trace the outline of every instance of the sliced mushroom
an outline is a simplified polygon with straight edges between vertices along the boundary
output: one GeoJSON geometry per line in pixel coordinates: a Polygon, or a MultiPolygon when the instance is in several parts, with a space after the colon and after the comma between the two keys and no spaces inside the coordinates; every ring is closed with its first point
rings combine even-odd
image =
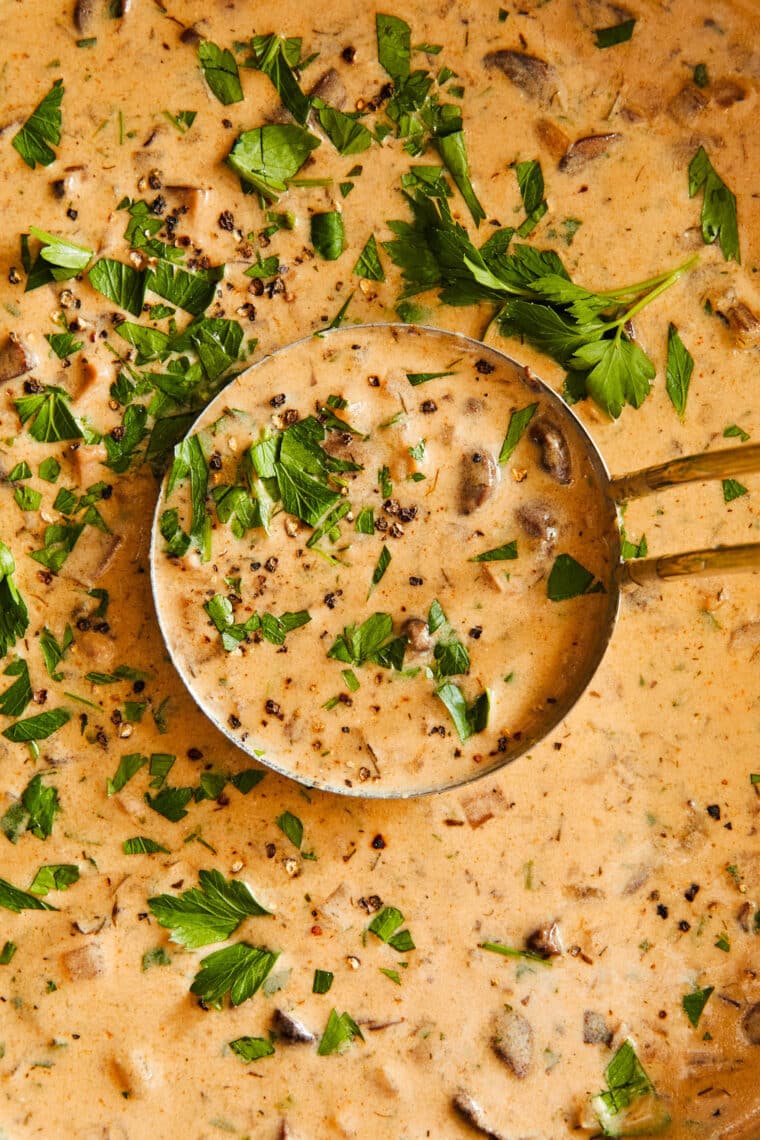
{"type": "Polygon", "coordinates": [[[95,12],[95,5],[94,0],[77,0],[74,6],[73,15],[74,24],[77,30],[82,33],[86,33],[89,29],[95,12]]]}
{"type": "Polygon", "coordinates": [[[586,136],[573,142],[559,161],[559,169],[564,172],[573,174],[585,167],[587,163],[604,155],[612,144],[619,140],[622,136],[616,132],[610,132],[605,134],[586,136]]]}
{"type": "Polygon", "coordinates": [[[527,1076],[533,1059],[533,1030],[528,1020],[521,1014],[511,1009],[508,1009],[497,1018],[491,1041],[492,1048],[498,1057],[509,1067],[516,1077],[522,1079],[527,1076]]]}
{"type": "Polygon", "coordinates": [[[300,1020],[278,1008],[274,1012],[272,1019],[272,1027],[279,1039],[288,1044],[312,1043],[316,1040],[315,1036],[300,1020]]]}
{"type": "Polygon", "coordinates": [[[552,544],[557,538],[557,519],[551,508],[544,502],[536,501],[521,505],[515,512],[515,517],[526,535],[532,538],[540,539],[545,543],[552,544]]]}
{"type": "Polygon", "coordinates": [[[739,301],[721,311],[728,321],[730,331],[732,332],[737,345],[741,348],[757,347],[760,343],[760,320],[750,308],[742,301],[739,301]]]}
{"type": "Polygon", "coordinates": [[[692,83],[686,83],[668,104],[668,114],[679,123],[688,123],[703,111],[709,102],[709,96],[702,91],[692,83]]]}
{"type": "Polygon", "coordinates": [[[462,457],[460,483],[460,511],[464,514],[470,514],[483,505],[492,495],[498,482],[498,468],[492,454],[487,449],[478,449],[468,453],[462,457]]]}
{"type": "Polygon", "coordinates": [[[459,1089],[452,1098],[452,1106],[461,1119],[472,1126],[489,1140],[506,1140],[504,1134],[493,1129],[487,1121],[482,1109],[468,1091],[464,1089],[459,1089]]]}
{"type": "Polygon", "coordinates": [[[319,98],[332,107],[340,110],[344,108],[348,99],[346,88],[340,75],[334,68],[330,68],[317,80],[309,93],[311,98],[319,98]]]}
{"type": "Polygon", "coordinates": [[[541,468],[559,483],[565,485],[571,483],[571,460],[569,447],[565,436],[560,427],[544,416],[531,423],[529,431],[529,439],[541,447],[541,468]]]}
{"type": "Polygon", "coordinates": [[[613,1037],[612,1031],[608,1026],[603,1016],[598,1012],[591,1010],[585,1010],[583,1016],[583,1043],[611,1045],[613,1037]]]}
{"type": "Polygon", "coordinates": [[[483,58],[483,64],[487,70],[499,70],[526,95],[531,98],[548,101],[557,89],[557,74],[553,67],[544,60],[527,53],[506,49],[501,49],[487,53],[483,58]]]}
{"type": "Polygon", "coordinates": [[[62,961],[71,979],[75,981],[91,979],[103,974],[105,970],[105,959],[100,945],[95,941],[72,950],[62,955],[62,961]]]}
{"type": "Polygon", "coordinates": [[[560,161],[570,147],[570,139],[566,132],[550,119],[541,118],[534,125],[535,135],[556,161],[560,161]]]}
{"type": "Polygon", "coordinates": [[[750,1006],[745,1013],[742,1019],[742,1029],[748,1041],[753,1045],[760,1045],[760,1001],[750,1006]]]}
{"type": "Polygon", "coordinates": [[[562,955],[564,949],[559,928],[556,922],[543,924],[531,933],[526,940],[526,946],[545,958],[549,958],[562,955]]]}
{"type": "Polygon", "coordinates": [[[36,365],[37,361],[22,339],[16,334],[11,332],[0,350],[0,383],[9,381],[27,373],[36,365]]]}
{"type": "Polygon", "coordinates": [[[422,653],[428,651],[432,646],[432,640],[429,632],[427,623],[423,620],[418,618],[409,618],[404,624],[402,630],[406,637],[410,649],[416,653],[422,653]]]}

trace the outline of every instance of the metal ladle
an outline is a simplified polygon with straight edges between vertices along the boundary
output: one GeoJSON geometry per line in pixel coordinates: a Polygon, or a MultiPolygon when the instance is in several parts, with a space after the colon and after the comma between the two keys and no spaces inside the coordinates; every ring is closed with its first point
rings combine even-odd
{"type": "MultiPolygon", "coordinates": [[[[235,394],[253,384],[261,385],[261,369],[268,369],[295,386],[292,363],[314,347],[314,361],[324,355],[326,345],[337,352],[368,346],[381,354],[384,336],[433,362],[458,357],[487,362],[523,387],[527,398],[541,398],[550,405],[552,415],[581,451],[589,480],[596,486],[598,511],[595,521],[613,564],[604,602],[598,599],[600,617],[588,650],[560,699],[545,703],[540,722],[512,741],[504,754],[489,753],[477,767],[469,763],[440,782],[422,774],[417,782],[394,785],[393,775],[362,783],[314,778],[293,770],[276,755],[266,753],[266,742],[236,730],[204,694],[199,694],[195,672],[164,612],[159,584],[160,570],[165,555],[160,532],[161,515],[166,506],[167,486],[165,481],[154,517],[151,553],[151,577],[159,622],[170,656],[194,698],[206,714],[234,744],[274,770],[311,787],[364,798],[404,798],[446,790],[493,772],[536,746],[564,719],[588,686],[606,651],[618,618],[621,588],[688,575],[707,575],[760,569],[760,542],[630,561],[622,561],[619,505],[627,500],[686,483],[739,475],[760,469],[760,445],[755,444],[687,457],[612,479],[600,452],[574,411],[552,390],[527,369],[494,348],[464,336],[421,326],[393,325],[363,325],[334,330],[296,342],[259,361],[225,388],[200,415],[189,434],[207,427],[235,406],[235,394]]],[[[250,686],[266,682],[253,664],[250,686]]],[[[436,379],[426,383],[425,393],[435,394],[436,379]]]]}

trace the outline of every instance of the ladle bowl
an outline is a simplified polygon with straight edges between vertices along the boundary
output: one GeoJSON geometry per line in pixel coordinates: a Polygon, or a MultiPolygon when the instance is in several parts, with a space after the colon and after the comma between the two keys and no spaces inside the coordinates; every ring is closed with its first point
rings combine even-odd
{"type": "MultiPolygon", "coordinates": [[[[316,767],[282,755],[270,746],[265,725],[281,715],[278,695],[270,697],[269,676],[247,644],[261,633],[230,625],[230,637],[238,637],[247,668],[235,691],[225,692],[224,663],[229,660],[211,623],[197,605],[192,620],[183,620],[177,602],[192,579],[205,599],[220,598],[221,562],[217,552],[223,527],[209,517],[208,560],[202,563],[194,552],[167,554],[167,511],[176,510],[176,484],[182,493],[185,471],[182,466],[166,477],[156,506],[151,543],[151,579],[160,627],[171,659],[195,701],[223,734],[239,748],[281,774],[321,790],[368,798],[406,798],[451,789],[493,772],[532,749],[555,729],[584,693],[601,662],[618,620],[621,589],[656,579],[760,569],[760,544],[748,544],[631,561],[622,561],[619,505],[628,499],[688,482],[740,475],[760,468],[760,445],[747,445],[684,458],[612,479],[597,446],[574,411],[531,371],[492,347],[462,335],[421,326],[364,325],[326,331],[284,347],[245,370],[204,409],[185,439],[202,441],[199,453],[211,462],[208,482],[212,483],[222,437],[228,450],[238,451],[237,430],[248,419],[235,409],[258,393],[268,398],[273,384],[287,391],[289,404],[318,392],[323,401],[328,366],[375,371],[370,380],[380,385],[394,354],[409,362],[406,377],[437,373],[418,388],[409,380],[409,398],[450,399],[457,386],[451,372],[472,366],[485,395],[501,382],[515,386],[515,408],[534,401],[568,441],[576,458],[574,480],[582,480],[593,497],[593,519],[578,524],[578,534],[591,525],[594,548],[605,556],[595,598],[579,599],[573,604],[588,607],[581,652],[565,670],[564,686],[557,698],[539,696],[523,728],[500,736],[498,746],[473,754],[474,735],[459,748],[454,732],[434,729],[425,750],[447,755],[443,766],[378,763],[370,746],[372,764],[348,771],[340,765],[339,746],[316,767]],[[255,716],[229,715],[230,707],[259,709],[255,716]],[[213,671],[219,673],[219,686],[208,684],[213,671]]],[[[202,510],[211,486],[186,486],[175,521],[180,535],[191,510],[202,510]]],[[[301,692],[289,693],[299,723],[328,715],[321,704],[314,713],[306,711],[309,695],[305,683],[301,692]]],[[[511,597],[498,594],[479,600],[485,610],[508,608],[511,597]]],[[[423,545],[419,556],[443,561],[459,555],[450,549],[430,550],[423,545]]],[[[359,732],[364,728],[358,715],[349,717],[342,733],[359,732]]],[[[241,579],[229,572],[223,579],[233,600],[241,579]]],[[[297,630],[280,652],[300,653],[297,630]]],[[[300,552],[304,537],[303,522],[292,530],[300,552]]],[[[544,593],[548,561],[536,587],[544,593]]],[[[517,483],[527,475],[515,466],[511,475],[517,483]]],[[[449,464],[461,461],[453,444],[449,464]]],[[[505,496],[511,487],[501,469],[505,496]]],[[[319,524],[305,530],[306,537],[319,531],[319,524]]],[[[353,668],[343,673],[358,684],[353,668]]],[[[314,745],[304,737],[303,754],[314,745]]],[[[228,601],[215,603],[226,610],[230,624],[228,601]]],[[[242,544],[249,559],[254,546],[242,544]]],[[[283,659],[267,658],[279,667],[283,659]]],[[[433,677],[429,660],[425,672],[433,677]]]]}

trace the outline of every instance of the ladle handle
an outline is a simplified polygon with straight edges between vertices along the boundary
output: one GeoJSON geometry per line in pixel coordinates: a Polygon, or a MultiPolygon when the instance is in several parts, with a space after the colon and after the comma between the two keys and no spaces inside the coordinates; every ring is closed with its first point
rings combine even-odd
{"type": "MultiPolygon", "coordinates": [[[[611,497],[617,502],[638,497],[669,487],[690,482],[732,477],[760,470],[760,443],[688,456],[612,479],[610,485],[611,497]]],[[[695,555],[683,555],[682,558],[689,558],[695,555]]]]}
{"type": "Polygon", "coordinates": [[[754,543],[701,550],[656,558],[627,561],[620,566],[618,573],[620,587],[628,585],[643,585],[651,581],[691,575],[703,576],[751,570],[760,570],[760,543],[754,543]]]}

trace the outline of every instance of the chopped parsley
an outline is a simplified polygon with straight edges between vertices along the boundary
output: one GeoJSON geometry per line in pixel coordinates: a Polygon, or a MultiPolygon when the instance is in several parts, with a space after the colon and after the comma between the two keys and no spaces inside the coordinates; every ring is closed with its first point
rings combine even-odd
{"type": "Polygon", "coordinates": [[[711,164],[704,147],[700,146],[689,163],[688,174],[689,196],[693,197],[699,190],[703,190],[703,201],[701,215],[701,224],[703,240],[708,245],[718,240],[725,259],[740,262],[739,238],[735,196],[724,183],[711,164]]]}
{"type": "Polygon", "coordinates": [[[345,247],[345,234],[342,216],[336,211],[312,213],[310,224],[310,231],[311,241],[318,254],[325,260],[332,261],[340,257],[345,247]]]}
{"type": "Polygon", "coordinates": [[[682,1007],[693,1027],[697,1027],[703,1011],[708,1000],[714,991],[714,987],[711,986],[700,989],[696,989],[692,992],[683,996],[682,1001],[682,1007]]]}
{"type": "Polygon", "coordinates": [[[238,67],[232,52],[227,49],[222,49],[210,41],[201,41],[198,46],[199,63],[205,80],[212,92],[223,105],[230,105],[244,100],[238,67]]]}
{"type": "Polygon", "coordinates": [[[143,307],[146,283],[145,274],[132,266],[111,258],[100,258],[89,271],[88,278],[91,285],[106,298],[136,316],[140,315],[143,307]]]}
{"type": "Polygon", "coordinates": [[[515,539],[496,548],[484,552],[470,559],[470,561],[477,562],[487,562],[496,561],[513,560],[517,558],[517,543],[515,539]]]}
{"type": "Polygon", "coordinates": [[[376,239],[374,233],[370,235],[352,271],[354,275],[367,280],[384,281],[385,275],[380,258],[376,239]]]}
{"type": "Polygon", "coordinates": [[[277,826],[296,848],[300,850],[303,838],[303,824],[300,818],[288,811],[286,811],[279,816],[276,821],[277,826]]]}
{"type": "Polygon", "coordinates": [[[29,670],[26,661],[18,660],[5,667],[4,674],[10,676],[15,676],[16,680],[0,694],[0,714],[9,717],[18,717],[22,715],[33,696],[29,675],[29,670]]]}
{"type": "Polygon", "coordinates": [[[515,170],[524,208],[527,216],[516,231],[518,235],[523,238],[528,236],[546,213],[548,208],[544,195],[544,180],[540,164],[536,159],[516,164],[515,170]]]}
{"type": "Polygon", "coordinates": [[[357,1037],[363,1041],[364,1037],[359,1027],[353,1018],[346,1012],[339,1014],[336,1009],[332,1009],[324,1032],[320,1040],[317,1052],[320,1057],[344,1052],[357,1037]]]}
{"type": "MultiPolygon", "coordinates": [[[[372,133],[356,117],[325,105],[320,105],[317,111],[317,118],[320,126],[336,149],[343,155],[357,154],[367,150],[372,145],[372,133]]],[[[353,185],[344,182],[341,186],[346,185],[353,185]]]]}
{"type": "Polygon", "coordinates": [[[0,539],[0,659],[4,656],[19,638],[23,637],[29,625],[29,617],[27,607],[14,581],[15,563],[11,550],[0,539]]]}
{"type": "Polygon", "coordinates": [[[0,878],[0,906],[15,913],[19,913],[23,910],[36,910],[53,911],[57,909],[34,895],[16,887],[4,879],[0,878]]]}
{"type": "Polygon", "coordinates": [[[28,430],[31,437],[39,442],[58,442],[82,438],[83,432],[69,410],[70,397],[62,388],[53,385],[43,387],[42,391],[23,396],[15,401],[16,411],[23,425],[29,424],[28,430]]]}
{"type": "Polygon", "coordinates": [[[722,479],[722,489],[724,502],[727,504],[749,493],[748,488],[733,478],[722,479]]]}
{"type": "Polygon", "coordinates": [[[543,966],[552,967],[552,960],[541,955],[541,954],[531,950],[514,948],[498,942],[484,942],[478,944],[479,948],[506,957],[525,960],[538,963],[543,966]]]}
{"type": "Polygon", "coordinates": [[[561,554],[556,557],[547,581],[547,597],[553,601],[561,601],[583,595],[597,593],[605,593],[603,583],[569,554],[561,554]]]}
{"type": "Polygon", "coordinates": [[[46,739],[70,720],[71,713],[61,708],[56,708],[26,719],[17,721],[3,732],[3,736],[10,741],[18,743],[24,743],[46,739]]]}
{"type": "Polygon", "coordinates": [[[241,942],[213,952],[201,960],[201,968],[189,990],[207,1004],[220,1009],[227,993],[232,1005],[236,1006],[249,999],[259,990],[270,973],[279,955],[274,952],[241,942]]]}
{"type": "Polygon", "coordinates": [[[320,145],[320,140],[302,127],[295,124],[271,124],[243,132],[236,141],[227,159],[228,164],[238,173],[245,183],[250,185],[266,200],[273,201],[287,189],[287,181],[295,176],[313,150],[320,145]]]}
{"type": "Polygon", "coordinates": [[[122,847],[125,854],[139,854],[170,853],[169,849],[149,837],[140,836],[129,838],[123,841],[122,847]]]}
{"type": "Polygon", "coordinates": [[[351,665],[360,666],[368,662],[387,668],[401,669],[407,645],[405,636],[397,637],[393,635],[393,623],[390,614],[375,613],[358,626],[354,623],[344,628],[327,653],[328,657],[351,665]]]}
{"type": "Polygon", "coordinates": [[[666,389],[669,397],[678,415],[683,419],[694,363],[693,357],[683,343],[675,326],[671,322],[668,330],[666,376],[666,389]]]}
{"type": "Polygon", "coordinates": [[[327,971],[315,968],[312,986],[312,993],[321,995],[328,993],[332,986],[334,979],[334,975],[331,971],[327,971]]]}
{"type": "Polygon", "coordinates": [[[237,880],[227,880],[216,870],[200,870],[199,875],[199,887],[184,892],[178,897],[166,894],[148,899],[148,906],[160,924],[170,930],[170,940],[191,949],[230,938],[245,918],[266,915],[271,913],[258,903],[245,883],[237,880]]]}
{"type": "Polygon", "coordinates": [[[62,119],[61,112],[61,104],[64,93],[63,80],[57,79],[12,140],[12,145],[31,169],[35,169],[37,164],[48,166],[55,160],[56,154],[52,148],[60,143],[62,119]]]}
{"type": "Polygon", "coordinates": [[[0,822],[0,828],[11,842],[16,843],[24,831],[29,831],[40,840],[45,840],[51,835],[55,818],[61,809],[56,789],[43,783],[41,775],[34,776],[25,789],[20,799],[12,804],[0,822]]]}
{"type": "Polygon", "coordinates": [[[275,34],[253,36],[251,43],[253,56],[246,62],[246,66],[257,68],[267,75],[280,96],[284,105],[301,126],[305,125],[311,106],[310,100],[302,91],[293,69],[298,63],[299,41],[297,51],[292,51],[296,41],[286,39],[275,34]]]}
{"type": "Polygon", "coordinates": [[[594,29],[595,43],[596,48],[606,49],[631,40],[636,22],[634,17],[614,25],[602,28],[594,29]]]}
{"type": "Polygon", "coordinates": [[[274,1055],[274,1047],[271,1041],[264,1038],[248,1036],[243,1036],[228,1043],[230,1048],[243,1062],[250,1063],[265,1057],[274,1055]]]}
{"type": "Polygon", "coordinates": [[[371,933],[400,953],[405,953],[416,948],[411,935],[408,929],[399,929],[405,920],[401,911],[392,906],[383,908],[373,919],[367,929],[371,933]]]}
{"type": "Polygon", "coordinates": [[[377,586],[382,579],[392,559],[391,553],[385,543],[382,548],[372,575],[370,589],[369,593],[371,594],[373,588],[377,586]]]}
{"type": "Polygon", "coordinates": [[[46,896],[50,890],[66,890],[70,886],[78,882],[80,875],[78,867],[72,864],[56,864],[41,866],[36,873],[33,881],[29,888],[30,893],[40,896],[46,896]]]}

